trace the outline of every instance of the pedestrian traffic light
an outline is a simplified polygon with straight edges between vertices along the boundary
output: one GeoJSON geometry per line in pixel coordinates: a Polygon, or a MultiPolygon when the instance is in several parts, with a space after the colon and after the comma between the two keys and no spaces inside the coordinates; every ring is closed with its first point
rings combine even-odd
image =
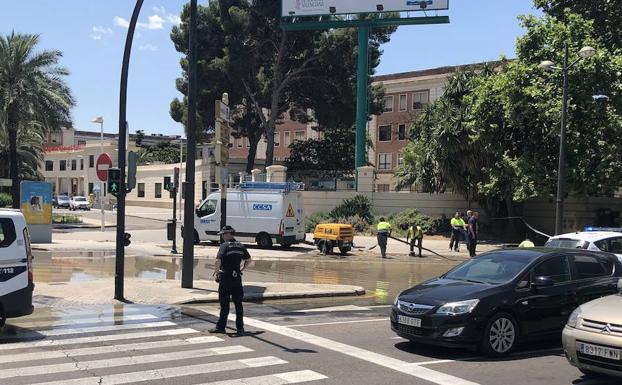
{"type": "Polygon", "coordinates": [[[108,181],[107,192],[111,194],[116,196],[120,191],[121,179],[121,170],[118,168],[108,168],[108,181]]]}
{"type": "Polygon", "coordinates": [[[131,244],[131,239],[130,241],[131,235],[130,233],[124,233],[124,246],[127,247],[131,244]]]}

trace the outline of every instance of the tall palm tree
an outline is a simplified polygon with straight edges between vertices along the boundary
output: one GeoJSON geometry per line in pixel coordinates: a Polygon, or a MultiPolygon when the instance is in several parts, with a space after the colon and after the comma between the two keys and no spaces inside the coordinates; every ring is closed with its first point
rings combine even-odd
{"type": "Polygon", "coordinates": [[[57,65],[63,54],[59,51],[48,51],[34,52],[39,40],[39,35],[25,35],[13,33],[5,37],[0,35],[0,119],[8,137],[10,172],[10,177],[12,181],[13,208],[19,208],[19,187],[18,150],[17,139],[19,130],[34,130],[41,134],[49,129],[58,127],[70,120],[70,111],[74,104],[74,100],[68,87],[62,79],[70,73],[64,68],[57,65]]]}

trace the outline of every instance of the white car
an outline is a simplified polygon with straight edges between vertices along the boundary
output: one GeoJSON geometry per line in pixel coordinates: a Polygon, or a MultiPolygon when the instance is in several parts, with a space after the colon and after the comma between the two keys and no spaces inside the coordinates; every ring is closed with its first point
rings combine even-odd
{"type": "Polygon", "coordinates": [[[595,231],[586,231],[559,235],[552,237],[545,243],[544,247],[561,248],[577,248],[598,251],[603,251],[615,254],[622,263],[622,232],[614,231],[600,231],[596,228],[595,231]]]}
{"type": "Polygon", "coordinates": [[[81,209],[85,210],[89,210],[91,209],[91,205],[90,203],[85,197],[81,196],[74,196],[71,200],[69,206],[70,210],[77,210],[81,209]]]}

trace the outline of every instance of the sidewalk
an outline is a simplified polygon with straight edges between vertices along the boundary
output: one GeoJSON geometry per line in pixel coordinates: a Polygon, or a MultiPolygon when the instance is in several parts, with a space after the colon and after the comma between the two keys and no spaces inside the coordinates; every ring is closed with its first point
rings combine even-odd
{"type": "MultiPolygon", "coordinates": [[[[128,302],[142,304],[161,304],[176,305],[194,303],[218,303],[218,284],[212,281],[196,280],[193,289],[182,289],[179,280],[153,280],[130,278],[125,278],[125,297],[128,302]]],[[[51,306],[59,306],[79,304],[114,304],[119,302],[113,299],[114,293],[114,278],[89,281],[62,283],[37,283],[34,290],[35,302],[42,301],[51,306]]],[[[365,295],[365,290],[360,286],[291,283],[244,282],[245,301],[258,301],[303,298],[365,295]]]]}

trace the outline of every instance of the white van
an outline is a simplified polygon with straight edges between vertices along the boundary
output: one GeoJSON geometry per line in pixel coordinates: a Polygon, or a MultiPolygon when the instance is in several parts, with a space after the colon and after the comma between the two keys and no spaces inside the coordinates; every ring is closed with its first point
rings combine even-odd
{"type": "Polygon", "coordinates": [[[6,319],[28,315],[33,312],[32,297],[34,286],[32,264],[32,254],[28,229],[24,217],[19,210],[4,210],[0,211],[0,327],[4,326],[6,319]]]}
{"type": "MultiPolygon", "coordinates": [[[[300,186],[294,183],[274,183],[244,182],[236,189],[227,192],[227,224],[233,227],[236,231],[236,239],[244,243],[257,243],[260,247],[268,248],[275,244],[279,244],[283,247],[287,247],[305,240],[304,214],[302,193],[298,190],[300,186]]],[[[220,193],[216,192],[209,195],[198,207],[195,212],[195,242],[209,241],[218,242],[221,237],[217,234],[220,229],[221,207],[220,193]]]]}

